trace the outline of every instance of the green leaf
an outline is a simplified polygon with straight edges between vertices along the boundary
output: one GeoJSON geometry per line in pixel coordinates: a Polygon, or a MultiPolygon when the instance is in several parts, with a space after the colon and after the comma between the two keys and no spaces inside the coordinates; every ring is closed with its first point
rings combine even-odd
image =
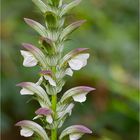
{"type": "Polygon", "coordinates": [[[46,30],[46,28],[39,23],[31,19],[25,18],[24,17],[25,22],[31,27],[38,32],[41,36],[46,37],[48,36],[46,30]]]}
{"type": "Polygon", "coordinates": [[[32,0],[35,5],[42,11],[40,12],[46,13],[47,11],[51,11],[51,7],[47,4],[44,3],[40,0],[32,0]]]}
{"type": "Polygon", "coordinates": [[[71,24],[64,29],[60,35],[60,40],[65,40],[67,36],[79,27],[84,23],[85,23],[86,20],[79,20],[81,21],[77,21],[71,24]]]}
{"type": "Polygon", "coordinates": [[[73,8],[78,5],[81,1],[82,0],[75,0],[65,6],[64,7],[60,13],[60,16],[62,16],[66,14],[68,12],[73,8]]]}

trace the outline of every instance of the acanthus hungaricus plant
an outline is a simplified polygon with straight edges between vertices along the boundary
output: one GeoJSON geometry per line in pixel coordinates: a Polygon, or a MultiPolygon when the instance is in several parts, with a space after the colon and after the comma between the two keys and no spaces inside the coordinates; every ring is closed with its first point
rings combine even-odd
{"type": "Polygon", "coordinates": [[[37,83],[29,82],[23,82],[16,85],[22,88],[20,92],[21,95],[29,95],[33,96],[35,100],[39,103],[40,107],[35,111],[35,116],[32,121],[28,120],[24,120],[17,123],[16,126],[21,126],[20,134],[25,137],[29,137],[35,135],[40,140],[62,140],[68,137],[71,140],[77,140],[81,138],[84,133],[90,134],[93,132],[86,127],[82,125],[73,125],[67,128],[58,136],[58,130],[63,124],[68,116],[70,116],[76,101],[82,103],[86,101],[86,95],[95,89],[90,87],[84,86],[80,86],[72,88],[67,91],[62,95],[62,93],[60,93],[65,83],[65,76],[72,76],[74,71],[80,70],[82,68],[87,65],[87,60],[89,57],[88,48],[78,48],[72,51],[65,55],[63,55],[63,50],[65,42],[69,39],[69,35],[76,29],[82,25],[86,21],[84,20],[77,21],[65,27],[65,15],[73,8],[79,4],[82,0],[74,0],[71,2],[66,4],[63,0],[48,0],[44,1],[38,0],[32,0],[35,5],[40,9],[42,14],[45,18],[45,27],[36,21],[26,18],[24,19],[27,24],[35,30],[37,31],[40,36],[39,39],[39,43],[38,48],[31,44],[25,43],[22,44],[24,50],[21,50],[21,55],[24,57],[23,66],[28,67],[33,67],[37,65],[41,68],[39,73],[40,77],[37,83]],[[37,119],[40,119],[40,124],[33,122],[37,119]],[[57,95],[61,94],[61,99],[58,100],[57,95]]]}

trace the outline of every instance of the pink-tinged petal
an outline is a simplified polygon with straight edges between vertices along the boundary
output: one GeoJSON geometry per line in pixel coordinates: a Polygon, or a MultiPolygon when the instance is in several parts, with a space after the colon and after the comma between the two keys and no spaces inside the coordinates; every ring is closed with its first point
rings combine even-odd
{"type": "Polygon", "coordinates": [[[86,134],[91,134],[92,132],[90,129],[82,125],[73,125],[69,127],[64,130],[63,131],[60,136],[59,138],[60,140],[64,138],[65,136],[69,135],[71,139],[71,140],[75,140],[79,139],[82,135],[88,133],[86,134]]]}
{"type": "Polygon", "coordinates": [[[72,88],[65,92],[60,101],[60,102],[64,102],[67,101],[65,102],[69,101],[69,99],[73,98],[75,101],[82,102],[86,100],[86,97],[85,96],[90,92],[96,89],[91,87],[85,86],[80,86],[78,87],[72,88]]]}
{"type": "Polygon", "coordinates": [[[31,135],[32,133],[33,132],[34,132],[38,134],[42,140],[49,140],[48,136],[43,128],[38,124],[32,121],[26,120],[22,120],[24,121],[21,121],[15,124],[16,126],[20,126],[22,129],[21,134],[23,134],[23,136],[33,136],[31,135]]]}
{"type": "Polygon", "coordinates": [[[40,108],[34,112],[36,113],[34,114],[38,115],[42,115],[46,116],[52,114],[52,111],[50,109],[46,108],[40,108]]]}
{"type": "Polygon", "coordinates": [[[28,67],[32,67],[37,65],[38,61],[32,54],[33,53],[31,53],[27,51],[22,50],[20,51],[22,56],[23,56],[24,60],[23,62],[23,66],[28,67]]]}
{"type": "Polygon", "coordinates": [[[60,66],[62,66],[72,59],[73,58],[81,54],[86,54],[84,53],[90,49],[88,48],[78,48],[74,50],[73,50],[64,56],[60,63],[60,66]]]}
{"type": "Polygon", "coordinates": [[[27,90],[33,93],[34,93],[34,95],[38,97],[38,101],[40,99],[43,101],[45,101],[46,106],[51,106],[51,103],[47,94],[43,88],[35,83],[29,82],[23,82],[16,85],[17,86],[22,87],[22,88],[27,90]]]}
{"type": "Polygon", "coordinates": [[[52,75],[52,71],[50,70],[43,70],[39,72],[41,73],[39,74],[46,75],[52,75]]]}
{"type": "Polygon", "coordinates": [[[90,129],[82,125],[73,125],[73,128],[80,132],[85,133],[91,134],[92,132],[90,129]]]}
{"type": "Polygon", "coordinates": [[[83,53],[81,54],[77,54],[79,55],[75,56],[68,61],[69,65],[71,68],[71,69],[75,70],[79,70],[83,67],[86,66],[87,62],[88,57],[89,59],[89,54],[87,53],[83,53]]]}
{"type": "Polygon", "coordinates": [[[55,86],[56,86],[56,83],[52,76],[52,72],[49,70],[44,70],[39,73],[45,76],[43,77],[48,81],[50,85],[55,86]]]}
{"type": "Polygon", "coordinates": [[[37,60],[39,61],[44,68],[48,67],[47,66],[46,58],[42,51],[38,48],[32,45],[33,44],[23,43],[22,46],[32,54],[36,59],[37,60]]]}

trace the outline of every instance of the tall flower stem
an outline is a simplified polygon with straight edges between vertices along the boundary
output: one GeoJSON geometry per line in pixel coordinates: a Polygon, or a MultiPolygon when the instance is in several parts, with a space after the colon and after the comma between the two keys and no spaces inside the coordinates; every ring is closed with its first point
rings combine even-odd
{"type": "MultiPolygon", "coordinates": [[[[57,95],[52,95],[52,109],[54,113],[53,117],[55,121],[56,116],[56,112],[57,100],[57,95]]],[[[57,128],[55,126],[55,128],[51,130],[51,140],[57,140],[57,128]]]]}

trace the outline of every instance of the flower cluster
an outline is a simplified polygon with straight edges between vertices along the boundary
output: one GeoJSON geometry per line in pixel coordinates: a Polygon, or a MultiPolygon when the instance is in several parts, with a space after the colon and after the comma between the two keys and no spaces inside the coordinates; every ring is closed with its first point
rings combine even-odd
{"type": "MultiPolygon", "coordinates": [[[[65,42],[67,41],[69,36],[72,32],[83,24],[86,21],[84,20],[77,21],[65,27],[65,16],[71,9],[79,4],[82,0],[74,0],[70,3],[66,3],[62,0],[49,0],[45,1],[37,0],[32,0],[35,5],[39,8],[42,14],[45,18],[45,26],[31,19],[24,18],[25,22],[31,27],[38,32],[39,36],[39,43],[38,47],[31,44],[25,43],[22,44],[23,48],[20,52],[24,59],[23,62],[23,66],[28,67],[33,67],[37,65],[41,68],[39,73],[40,77],[36,83],[30,82],[23,82],[16,85],[22,88],[20,92],[21,95],[29,95],[33,96],[35,100],[39,103],[40,107],[35,111],[35,116],[32,121],[26,120],[21,121],[16,124],[16,126],[20,126],[22,128],[20,134],[25,137],[29,137],[34,134],[42,140],[55,140],[58,138],[57,131],[63,124],[68,116],[70,116],[72,112],[74,106],[74,102],[79,102],[81,103],[86,101],[86,95],[95,89],[90,87],[84,86],[80,86],[72,88],[66,91],[61,97],[58,101],[57,95],[61,92],[64,85],[66,81],[65,76],[72,76],[74,71],[80,70],[82,68],[87,65],[87,60],[89,57],[88,48],[78,48],[74,50],[63,56],[63,51],[65,42]],[[40,120],[41,125],[35,122],[36,118],[40,120]],[[51,131],[51,135],[48,134],[47,131],[51,131]]],[[[68,136],[70,140],[77,140],[81,138],[83,134],[87,133],[91,135],[92,131],[82,125],[73,125],[63,130],[59,137],[60,140],[68,136]]]]}

